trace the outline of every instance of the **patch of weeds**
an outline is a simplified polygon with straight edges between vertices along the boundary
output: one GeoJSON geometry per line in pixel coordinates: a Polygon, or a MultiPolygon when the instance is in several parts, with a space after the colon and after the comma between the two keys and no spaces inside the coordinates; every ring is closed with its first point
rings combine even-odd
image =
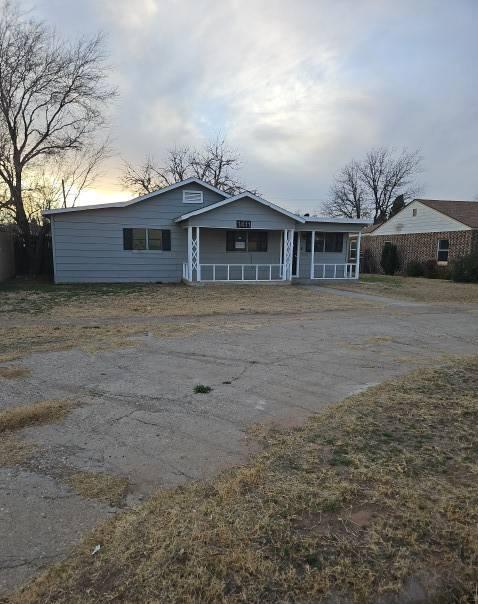
{"type": "Polygon", "coordinates": [[[31,370],[27,368],[20,367],[14,366],[10,366],[8,367],[0,367],[0,378],[7,379],[19,379],[27,377],[31,374],[31,370]]]}
{"type": "Polygon", "coordinates": [[[26,462],[31,456],[35,450],[36,447],[32,444],[19,439],[10,432],[3,432],[0,437],[0,467],[12,467],[26,462]]]}
{"type": "Polygon", "coordinates": [[[349,456],[347,449],[338,447],[333,450],[331,458],[329,463],[333,466],[341,466],[339,465],[346,466],[350,465],[353,463],[349,456]]]}
{"type": "Polygon", "coordinates": [[[198,384],[196,386],[195,384],[193,391],[197,394],[206,394],[212,391],[212,387],[208,386],[209,385],[198,384]]]}
{"type": "Polygon", "coordinates": [[[113,506],[118,506],[122,504],[129,488],[129,483],[126,478],[113,475],[103,472],[97,472],[81,471],[70,476],[66,481],[77,493],[86,498],[95,499],[113,506]]]}
{"type": "Polygon", "coordinates": [[[36,424],[47,423],[59,421],[71,410],[74,405],[73,401],[65,400],[47,400],[40,402],[8,408],[0,411],[0,432],[18,430],[25,427],[36,424]]]}

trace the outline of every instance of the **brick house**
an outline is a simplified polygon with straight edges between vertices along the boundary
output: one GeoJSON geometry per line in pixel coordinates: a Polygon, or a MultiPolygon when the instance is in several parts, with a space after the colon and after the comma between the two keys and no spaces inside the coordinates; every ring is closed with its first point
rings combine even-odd
{"type": "Polygon", "coordinates": [[[455,259],[478,250],[478,201],[458,201],[415,199],[398,213],[383,224],[368,227],[362,233],[363,269],[367,272],[381,272],[380,260],[384,244],[389,242],[397,246],[400,259],[400,272],[404,272],[407,265],[410,261],[436,260],[439,265],[446,266],[455,259]]]}

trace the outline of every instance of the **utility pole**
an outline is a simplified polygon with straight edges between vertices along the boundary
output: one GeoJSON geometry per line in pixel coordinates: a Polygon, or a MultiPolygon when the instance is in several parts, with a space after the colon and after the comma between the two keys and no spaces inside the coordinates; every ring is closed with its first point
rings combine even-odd
{"type": "Polygon", "coordinates": [[[66,200],[65,185],[63,177],[61,180],[62,189],[63,199],[63,207],[66,208],[67,206],[66,200]]]}

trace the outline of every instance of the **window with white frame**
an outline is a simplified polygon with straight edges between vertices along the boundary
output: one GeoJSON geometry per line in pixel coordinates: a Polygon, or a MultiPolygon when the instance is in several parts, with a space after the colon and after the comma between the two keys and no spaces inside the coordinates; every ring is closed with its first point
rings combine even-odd
{"type": "Polygon", "coordinates": [[[439,241],[438,239],[437,256],[437,261],[440,263],[446,263],[448,262],[449,252],[449,240],[447,239],[440,239],[439,241]]]}
{"type": "Polygon", "coordinates": [[[357,247],[358,241],[356,237],[349,239],[349,245],[348,262],[352,263],[357,261],[357,247]]]}
{"type": "Polygon", "coordinates": [[[413,217],[417,216],[417,208],[413,208],[412,213],[413,217]]]}
{"type": "Polygon", "coordinates": [[[203,202],[203,191],[199,190],[183,190],[183,203],[194,204],[202,204],[203,202]]]}
{"type": "Polygon", "coordinates": [[[164,229],[134,228],[123,228],[123,250],[144,251],[171,251],[171,239],[170,230],[164,229]]]}

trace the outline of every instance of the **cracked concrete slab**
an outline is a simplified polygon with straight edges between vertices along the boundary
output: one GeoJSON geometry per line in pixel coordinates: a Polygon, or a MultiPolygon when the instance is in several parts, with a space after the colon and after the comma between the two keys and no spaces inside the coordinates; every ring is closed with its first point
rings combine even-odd
{"type": "Polygon", "coordinates": [[[0,407],[50,398],[73,398],[80,403],[61,423],[26,428],[20,432],[20,437],[38,446],[37,456],[23,468],[1,469],[0,590],[11,589],[35,573],[42,566],[62,557],[87,530],[116,510],[105,505],[77,496],[63,481],[66,470],[102,471],[128,478],[131,486],[127,504],[132,506],[155,489],[175,486],[188,480],[208,478],[229,465],[245,462],[249,453],[246,429],[255,422],[276,422],[285,426],[297,423],[332,403],[387,378],[453,355],[478,354],[478,319],[477,306],[454,307],[379,303],[375,306],[299,316],[235,316],[233,327],[222,328],[229,317],[198,319],[205,327],[192,336],[170,339],[146,335],[135,342],[135,346],[90,354],[79,350],[33,354],[21,363],[31,370],[31,375],[23,380],[1,382],[0,407]],[[208,384],[214,389],[208,394],[193,394],[194,384],[208,384]]]}
{"type": "Polygon", "coordinates": [[[47,563],[57,560],[64,554],[65,543],[73,545],[100,520],[115,512],[112,508],[98,503],[85,500],[64,485],[53,479],[33,472],[0,468],[0,548],[0,595],[29,578],[47,563]]]}

